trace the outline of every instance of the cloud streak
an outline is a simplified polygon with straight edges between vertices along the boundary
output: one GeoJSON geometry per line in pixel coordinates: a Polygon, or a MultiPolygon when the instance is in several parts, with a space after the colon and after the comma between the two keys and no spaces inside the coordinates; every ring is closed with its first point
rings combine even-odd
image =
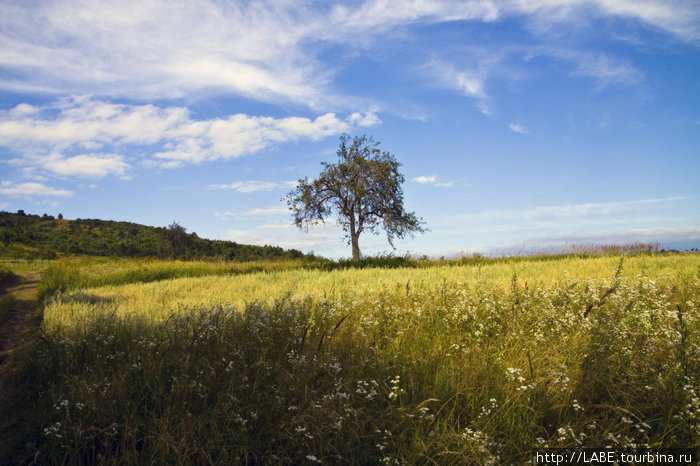
{"type": "Polygon", "coordinates": [[[525,135],[529,133],[528,132],[521,124],[517,123],[510,123],[509,126],[510,130],[517,133],[525,135]]]}
{"type": "Polygon", "coordinates": [[[428,176],[421,176],[413,178],[412,181],[421,184],[430,184],[439,187],[452,187],[454,183],[450,182],[441,181],[436,175],[432,175],[428,176]]]}
{"type": "MultiPolygon", "coordinates": [[[[263,191],[272,191],[281,188],[287,188],[295,186],[297,182],[291,181],[282,183],[251,180],[249,181],[237,181],[227,184],[214,184],[209,186],[210,189],[223,190],[233,190],[240,193],[249,193],[263,191]]],[[[254,215],[264,213],[271,213],[277,211],[277,209],[256,209],[249,211],[249,215],[254,215]]]]}
{"type": "Polygon", "coordinates": [[[277,216],[285,214],[290,215],[290,210],[285,207],[273,207],[271,208],[257,208],[239,212],[223,211],[225,212],[215,212],[214,215],[222,219],[237,218],[235,219],[264,216],[277,216]]]}
{"type": "MultiPolygon", "coordinates": [[[[528,18],[540,24],[574,24],[585,18],[622,18],[668,34],[683,41],[698,43],[700,39],[700,8],[696,2],[680,0],[474,0],[464,1],[372,0],[351,4],[339,2],[328,4],[268,1],[228,2],[197,0],[181,3],[128,0],[95,3],[87,1],[46,0],[37,2],[5,2],[0,24],[0,66],[13,72],[0,79],[0,88],[15,91],[70,93],[92,93],[116,97],[177,98],[200,93],[232,93],[261,101],[289,101],[316,108],[347,104],[353,99],[335,94],[332,81],[336,70],[323,64],[319,56],[331,46],[342,44],[352,49],[365,48],[388,34],[414,25],[461,21],[492,23],[509,18],[528,18]]],[[[484,91],[471,73],[454,76],[463,93],[479,97],[484,91]]],[[[581,72],[602,73],[601,64],[594,63],[581,72]]]]}
{"type": "Polygon", "coordinates": [[[68,190],[51,188],[41,183],[35,182],[29,182],[16,184],[8,181],[2,181],[0,184],[0,194],[15,197],[51,196],[60,197],[73,197],[73,192],[68,190]]]}
{"type": "Polygon", "coordinates": [[[512,210],[491,211],[473,214],[458,215],[457,218],[474,223],[500,221],[532,221],[544,219],[555,219],[578,218],[590,216],[607,216],[655,205],[685,200],[688,197],[670,197],[664,198],[600,203],[585,203],[556,206],[537,207],[528,209],[512,210]]]}

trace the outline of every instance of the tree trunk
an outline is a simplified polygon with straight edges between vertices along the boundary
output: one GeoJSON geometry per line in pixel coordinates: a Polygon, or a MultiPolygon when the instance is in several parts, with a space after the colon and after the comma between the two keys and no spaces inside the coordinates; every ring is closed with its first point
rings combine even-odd
{"type": "Polygon", "coordinates": [[[353,261],[359,261],[360,259],[359,238],[359,234],[353,234],[352,233],[351,238],[353,261]]]}

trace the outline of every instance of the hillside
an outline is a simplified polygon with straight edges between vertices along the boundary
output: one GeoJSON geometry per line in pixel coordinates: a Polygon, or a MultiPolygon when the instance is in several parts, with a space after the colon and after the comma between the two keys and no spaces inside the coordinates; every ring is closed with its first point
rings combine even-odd
{"type": "Polygon", "coordinates": [[[257,246],[241,244],[232,241],[210,240],[198,237],[196,233],[187,233],[184,228],[174,223],[168,227],[154,227],[128,222],[94,219],[84,219],[68,220],[44,214],[43,216],[26,214],[21,210],[16,213],[0,211],[0,254],[13,257],[50,259],[65,254],[81,254],[103,256],[134,257],[154,256],[158,257],[192,259],[215,258],[230,260],[287,259],[303,257],[303,253],[297,250],[288,250],[274,246],[257,246]]]}

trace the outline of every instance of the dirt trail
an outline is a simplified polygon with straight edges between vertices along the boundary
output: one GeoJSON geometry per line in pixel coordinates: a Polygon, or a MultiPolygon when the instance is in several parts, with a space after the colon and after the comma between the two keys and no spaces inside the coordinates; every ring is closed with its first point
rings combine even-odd
{"type": "Polygon", "coordinates": [[[31,333],[37,329],[41,322],[41,309],[37,297],[37,285],[43,269],[36,269],[25,272],[19,276],[19,280],[2,291],[0,291],[0,295],[9,294],[13,295],[15,299],[11,309],[0,329],[0,387],[3,384],[11,355],[31,333]]]}

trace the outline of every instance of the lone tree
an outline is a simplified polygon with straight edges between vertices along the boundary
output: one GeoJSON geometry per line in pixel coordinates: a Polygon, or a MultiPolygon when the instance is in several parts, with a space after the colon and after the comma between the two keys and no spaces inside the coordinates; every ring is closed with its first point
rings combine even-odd
{"type": "Polygon", "coordinates": [[[340,144],[337,152],[339,159],[336,164],[322,163],[323,169],[318,178],[309,182],[306,178],[300,179],[296,188],[287,194],[286,201],[293,214],[296,227],[306,228],[335,214],[346,235],[348,242],[352,247],[353,260],[360,260],[359,235],[367,230],[379,235],[379,229],[383,229],[392,248],[394,238],[413,237],[415,232],[424,233],[424,222],[412,212],[405,212],[403,205],[403,193],[401,185],[406,179],[398,170],[400,165],[391,153],[380,151],[379,143],[365,136],[350,138],[346,133],[340,137],[340,144]]]}
{"type": "Polygon", "coordinates": [[[188,245],[188,236],[185,228],[181,226],[178,222],[174,221],[166,228],[165,235],[172,248],[172,257],[177,258],[181,256],[186,252],[188,245]]]}

